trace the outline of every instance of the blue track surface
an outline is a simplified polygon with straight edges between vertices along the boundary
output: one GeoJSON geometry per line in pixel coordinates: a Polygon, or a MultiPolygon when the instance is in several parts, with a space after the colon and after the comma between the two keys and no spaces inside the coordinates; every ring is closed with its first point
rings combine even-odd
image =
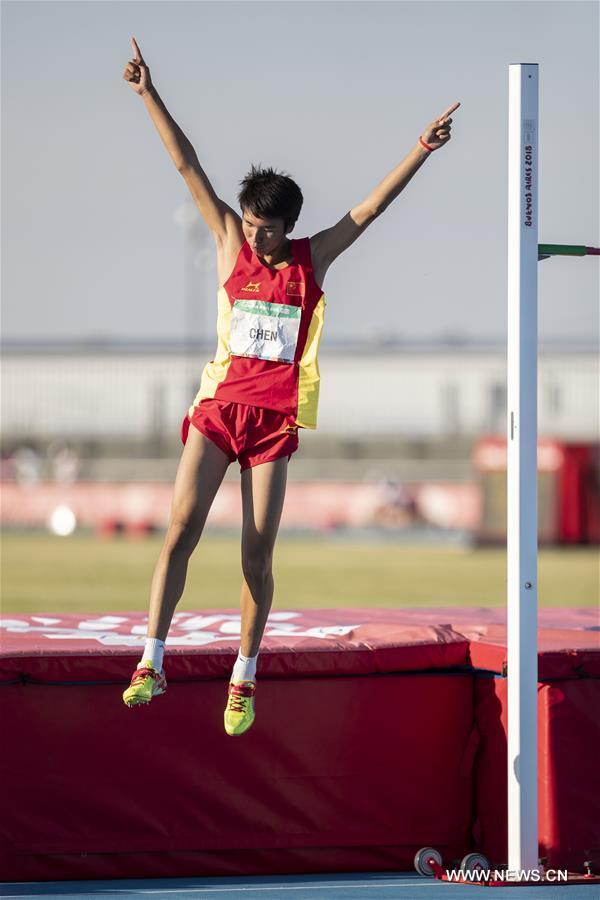
{"type": "MultiPolygon", "coordinates": [[[[323,876],[316,875],[260,876],[244,878],[151,879],[131,880],[10,883],[0,884],[0,896],[6,900],[49,897],[98,898],[117,900],[146,897],[152,900],[170,900],[198,898],[233,900],[258,900],[263,897],[268,900],[348,900],[415,900],[441,897],[464,898],[478,898],[486,888],[445,883],[405,873],[367,873],[323,876]]],[[[559,897],[563,900],[592,900],[599,896],[598,885],[562,885],[552,886],[537,885],[491,888],[482,895],[498,900],[536,897],[545,900],[559,897]]]]}

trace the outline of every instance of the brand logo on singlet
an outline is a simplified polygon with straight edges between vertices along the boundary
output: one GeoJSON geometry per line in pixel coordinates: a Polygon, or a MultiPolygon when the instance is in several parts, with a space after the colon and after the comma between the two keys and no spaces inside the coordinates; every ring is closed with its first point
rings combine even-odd
{"type": "Polygon", "coordinates": [[[249,281],[247,285],[241,289],[241,291],[248,292],[258,293],[260,290],[260,282],[254,283],[249,281]]]}

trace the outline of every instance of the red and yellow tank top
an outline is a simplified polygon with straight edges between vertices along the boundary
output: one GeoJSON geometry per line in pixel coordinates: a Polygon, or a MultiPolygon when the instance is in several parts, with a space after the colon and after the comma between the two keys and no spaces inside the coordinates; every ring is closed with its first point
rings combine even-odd
{"type": "Polygon", "coordinates": [[[292,415],[299,427],[316,428],[320,376],[317,355],[324,319],[325,297],[314,276],[309,237],[291,241],[292,263],[280,270],[271,269],[260,262],[246,241],[241,247],[232,274],[218,292],[217,347],[215,357],[203,370],[200,388],[189,411],[190,418],[202,399],[211,398],[261,407],[292,415]]]}

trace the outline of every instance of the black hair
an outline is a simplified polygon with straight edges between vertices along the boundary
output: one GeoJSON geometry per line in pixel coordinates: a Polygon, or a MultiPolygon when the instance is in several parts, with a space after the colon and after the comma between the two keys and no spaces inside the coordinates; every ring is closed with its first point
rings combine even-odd
{"type": "Polygon", "coordinates": [[[278,173],[272,168],[262,168],[253,164],[251,170],[240,183],[242,189],[237,196],[242,211],[247,210],[253,215],[259,218],[280,218],[284,219],[286,230],[294,225],[299,216],[303,201],[303,196],[299,187],[287,173],[278,173]]]}

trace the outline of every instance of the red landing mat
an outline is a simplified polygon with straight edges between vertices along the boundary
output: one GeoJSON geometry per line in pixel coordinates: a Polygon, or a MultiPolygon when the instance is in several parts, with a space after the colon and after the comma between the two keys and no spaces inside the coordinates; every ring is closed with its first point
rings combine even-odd
{"type": "MultiPolygon", "coordinates": [[[[432,844],[450,861],[479,848],[502,862],[502,800],[505,778],[505,705],[500,632],[494,631],[489,657],[481,658],[478,673],[472,662],[488,645],[481,629],[502,627],[501,610],[275,610],[270,617],[258,663],[257,722],[239,739],[225,735],[222,722],[227,682],[239,644],[239,613],[233,610],[176,613],[164,663],[169,683],[167,694],[143,709],[127,709],[120,699],[144,643],[145,615],[118,613],[107,616],[14,616],[3,621],[0,661],[0,698],[5,734],[2,744],[4,814],[0,827],[0,877],[5,880],[28,880],[410,869],[416,849],[432,844]]],[[[550,865],[560,866],[563,854],[580,857],[583,839],[597,839],[587,817],[592,809],[588,789],[597,732],[585,725],[591,715],[599,723],[597,682],[578,667],[566,679],[576,701],[566,725],[574,736],[567,755],[576,754],[576,766],[541,792],[541,836],[554,855],[550,865]],[[566,814],[572,801],[577,803],[578,831],[566,814]]],[[[573,626],[588,667],[596,665],[597,639],[587,611],[550,611],[548,626],[573,626]]],[[[553,704],[543,702],[539,747],[553,766],[564,720],[548,713],[553,704]]]]}

